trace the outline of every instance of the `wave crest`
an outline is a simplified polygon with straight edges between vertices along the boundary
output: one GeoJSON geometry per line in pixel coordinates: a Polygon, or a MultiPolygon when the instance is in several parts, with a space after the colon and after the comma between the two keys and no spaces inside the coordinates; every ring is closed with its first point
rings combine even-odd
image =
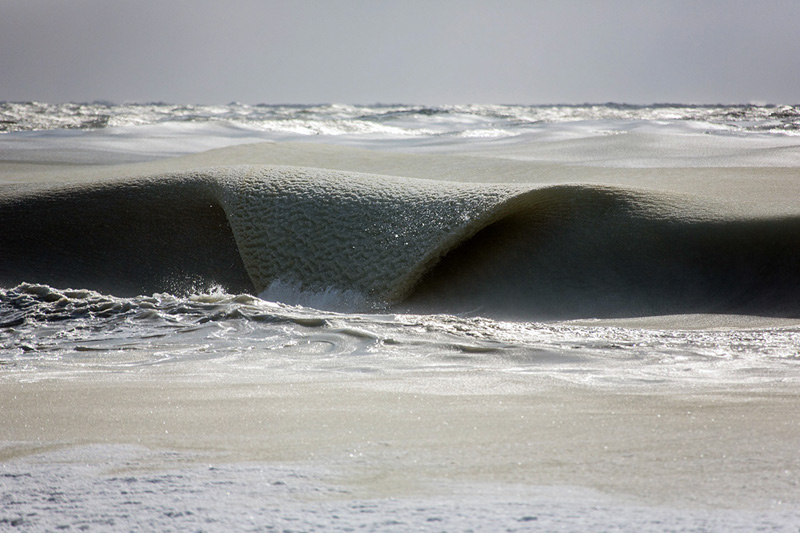
{"type": "Polygon", "coordinates": [[[540,187],[442,182],[292,167],[240,166],[94,184],[12,188],[0,196],[0,282],[11,287],[24,281],[97,289],[121,295],[166,291],[196,291],[217,285],[230,292],[260,293],[291,304],[372,308],[388,304],[400,309],[454,313],[473,312],[506,318],[571,318],[708,312],[800,316],[800,217],[751,218],[686,197],[583,184],[540,187]]]}

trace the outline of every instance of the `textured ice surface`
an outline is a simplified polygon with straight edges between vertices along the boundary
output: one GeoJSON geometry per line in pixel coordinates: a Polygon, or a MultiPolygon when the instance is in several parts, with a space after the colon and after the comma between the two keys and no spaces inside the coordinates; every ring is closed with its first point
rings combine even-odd
{"type": "Polygon", "coordinates": [[[791,508],[756,511],[716,509],[680,509],[642,505],[629,497],[615,497],[585,488],[565,486],[531,486],[490,484],[442,485],[429,488],[427,494],[387,498],[354,496],[347,485],[334,483],[325,468],[300,464],[226,463],[211,457],[122,446],[95,445],[41,453],[6,461],[0,465],[0,528],[16,531],[88,530],[107,531],[153,530],[252,531],[571,531],[607,530],[636,532],[685,531],[796,531],[800,511],[791,508]]]}

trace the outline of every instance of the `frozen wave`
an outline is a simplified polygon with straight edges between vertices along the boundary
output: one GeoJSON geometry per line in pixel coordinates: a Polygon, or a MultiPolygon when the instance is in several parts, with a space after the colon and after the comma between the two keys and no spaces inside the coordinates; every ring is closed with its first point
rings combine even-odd
{"type": "Polygon", "coordinates": [[[4,251],[0,281],[7,286],[28,282],[96,289],[118,295],[192,291],[218,285],[231,292],[274,293],[299,304],[332,295],[350,295],[351,305],[442,313],[478,312],[484,316],[530,320],[702,313],[797,317],[800,313],[799,219],[797,214],[761,215],[688,196],[590,184],[540,185],[474,184],[424,180],[295,167],[236,166],[93,183],[52,186],[16,186],[0,198],[0,244],[4,251]]]}

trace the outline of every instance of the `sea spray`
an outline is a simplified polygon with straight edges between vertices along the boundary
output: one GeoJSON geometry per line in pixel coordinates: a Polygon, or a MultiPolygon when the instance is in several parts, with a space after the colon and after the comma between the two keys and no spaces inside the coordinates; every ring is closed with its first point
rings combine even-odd
{"type": "Polygon", "coordinates": [[[333,287],[329,287],[321,291],[304,289],[301,283],[285,282],[279,279],[274,281],[258,295],[263,300],[273,302],[280,302],[286,305],[308,307],[324,311],[347,312],[355,312],[374,311],[382,307],[376,302],[372,302],[362,294],[354,290],[341,290],[333,287]]]}

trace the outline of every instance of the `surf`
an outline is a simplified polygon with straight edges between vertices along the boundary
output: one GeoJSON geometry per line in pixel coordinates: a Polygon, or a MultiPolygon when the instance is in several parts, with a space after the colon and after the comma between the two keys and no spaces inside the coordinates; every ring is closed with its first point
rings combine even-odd
{"type": "Polygon", "coordinates": [[[347,295],[347,304],[361,309],[470,314],[520,320],[620,317],[697,313],[717,313],[800,317],[800,216],[748,216],[691,196],[593,184],[525,185],[447,182],[301,167],[242,165],[84,183],[6,186],[0,196],[0,284],[8,288],[24,283],[97,290],[110,295],[131,296],[164,292],[189,294],[218,287],[230,293],[264,294],[316,303],[347,295]]]}

